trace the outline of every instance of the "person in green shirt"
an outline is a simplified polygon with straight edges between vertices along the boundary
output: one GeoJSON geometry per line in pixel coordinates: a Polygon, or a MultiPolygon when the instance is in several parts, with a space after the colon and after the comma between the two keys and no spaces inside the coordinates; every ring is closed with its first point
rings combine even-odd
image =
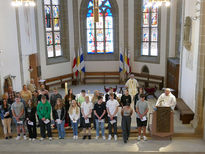
{"type": "Polygon", "coordinates": [[[47,130],[47,134],[49,138],[50,142],[52,139],[51,124],[51,115],[50,117],[51,111],[51,107],[50,103],[46,100],[46,96],[43,95],[40,102],[39,103],[37,107],[37,113],[39,117],[40,129],[41,137],[41,141],[45,139],[46,137],[45,131],[47,130]]]}
{"type": "Polygon", "coordinates": [[[82,89],[81,94],[77,99],[77,101],[80,108],[82,104],[84,101],[85,103],[85,98],[86,94],[85,90],[83,90],[82,89]]]}

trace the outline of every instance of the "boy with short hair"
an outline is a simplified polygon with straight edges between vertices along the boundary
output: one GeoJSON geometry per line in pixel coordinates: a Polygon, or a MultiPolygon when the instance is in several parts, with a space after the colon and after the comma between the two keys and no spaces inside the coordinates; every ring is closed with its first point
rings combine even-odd
{"type": "Polygon", "coordinates": [[[90,102],[89,97],[90,96],[86,96],[85,99],[85,103],[84,101],[81,105],[82,118],[83,130],[84,134],[83,139],[87,139],[86,138],[88,135],[88,139],[91,139],[91,115],[93,107],[93,104],[90,102]],[[88,133],[86,136],[86,129],[88,129],[88,133]]]}
{"type": "Polygon", "coordinates": [[[51,116],[50,118],[51,112],[51,107],[50,103],[46,100],[46,96],[44,94],[41,98],[41,101],[39,103],[37,107],[37,113],[39,117],[40,126],[41,138],[40,140],[42,141],[43,140],[46,138],[46,134],[45,133],[47,129],[47,133],[50,141],[52,140],[51,123],[51,116]]]}
{"type": "Polygon", "coordinates": [[[110,95],[110,101],[109,99],[106,105],[108,116],[109,125],[108,123],[109,131],[108,141],[109,140],[111,140],[112,136],[111,137],[112,133],[112,128],[114,128],[114,138],[116,142],[117,138],[117,116],[119,104],[117,100],[114,99],[114,95],[112,92],[110,95]]]}
{"type": "Polygon", "coordinates": [[[141,129],[143,129],[143,138],[145,142],[147,139],[146,135],[145,137],[146,133],[147,119],[147,113],[149,109],[148,108],[148,103],[145,99],[146,95],[145,94],[141,94],[140,96],[140,100],[137,102],[136,107],[137,123],[138,131],[139,135],[137,139],[138,139],[139,142],[141,138],[141,129]]]}
{"type": "Polygon", "coordinates": [[[18,134],[16,138],[16,140],[19,140],[20,139],[20,135],[21,129],[22,129],[24,137],[24,141],[25,140],[27,139],[26,134],[24,123],[25,121],[25,115],[24,104],[21,102],[20,93],[17,93],[15,98],[15,102],[12,104],[11,108],[14,119],[15,117],[17,128],[17,134],[18,134]]]}
{"type": "Polygon", "coordinates": [[[101,131],[103,140],[107,139],[105,138],[104,129],[104,121],[105,123],[104,118],[106,117],[104,117],[106,112],[106,108],[104,104],[103,103],[103,98],[102,96],[98,96],[98,103],[96,103],[94,107],[94,111],[96,126],[96,139],[100,138],[99,137],[99,123],[101,127],[101,131]]]}

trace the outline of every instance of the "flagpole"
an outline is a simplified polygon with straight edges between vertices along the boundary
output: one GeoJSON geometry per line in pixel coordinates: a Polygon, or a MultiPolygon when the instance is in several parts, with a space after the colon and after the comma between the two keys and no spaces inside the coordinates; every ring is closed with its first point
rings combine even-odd
{"type": "Polygon", "coordinates": [[[81,78],[82,80],[81,74],[82,76],[81,63],[81,54],[80,50],[81,50],[79,46],[79,52],[80,62],[79,66],[80,64],[80,83],[82,84],[81,78]]]}

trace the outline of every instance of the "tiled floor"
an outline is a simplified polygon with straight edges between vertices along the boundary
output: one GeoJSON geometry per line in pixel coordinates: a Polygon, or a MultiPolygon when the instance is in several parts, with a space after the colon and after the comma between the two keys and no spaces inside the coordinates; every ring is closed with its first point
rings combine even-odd
{"type": "Polygon", "coordinates": [[[104,142],[101,138],[98,140],[93,139],[91,140],[85,140],[80,139],[76,141],[70,138],[62,140],[55,139],[52,141],[47,140],[43,141],[35,140],[37,141],[22,141],[24,140],[16,141],[15,139],[9,140],[0,140],[0,153],[20,153],[18,154],[27,153],[42,153],[57,154],[61,153],[84,154],[94,154],[92,153],[101,154],[107,153],[118,154],[142,152],[146,152],[148,153],[157,152],[155,153],[162,152],[166,153],[169,152],[177,152],[175,153],[184,152],[185,154],[189,154],[194,152],[198,152],[205,153],[205,141],[198,139],[184,139],[162,140],[156,140],[140,141],[136,141],[136,139],[130,139],[128,143],[125,145],[120,137],[117,141],[110,140],[112,141],[105,140],[104,142]]]}

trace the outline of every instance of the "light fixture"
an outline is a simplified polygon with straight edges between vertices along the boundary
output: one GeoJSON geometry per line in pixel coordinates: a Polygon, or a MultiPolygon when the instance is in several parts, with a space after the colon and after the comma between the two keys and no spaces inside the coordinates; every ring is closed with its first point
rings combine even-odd
{"type": "Polygon", "coordinates": [[[171,4],[170,0],[149,0],[148,4],[146,5],[149,7],[155,6],[156,7],[160,7],[164,5],[164,6],[169,7],[171,4]]]}
{"type": "Polygon", "coordinates": [[[11,5],[15,7],[19,7],[23,6],[28,7],[34,7],[36,4],[34,0],[12,0],[11,5]]]}

